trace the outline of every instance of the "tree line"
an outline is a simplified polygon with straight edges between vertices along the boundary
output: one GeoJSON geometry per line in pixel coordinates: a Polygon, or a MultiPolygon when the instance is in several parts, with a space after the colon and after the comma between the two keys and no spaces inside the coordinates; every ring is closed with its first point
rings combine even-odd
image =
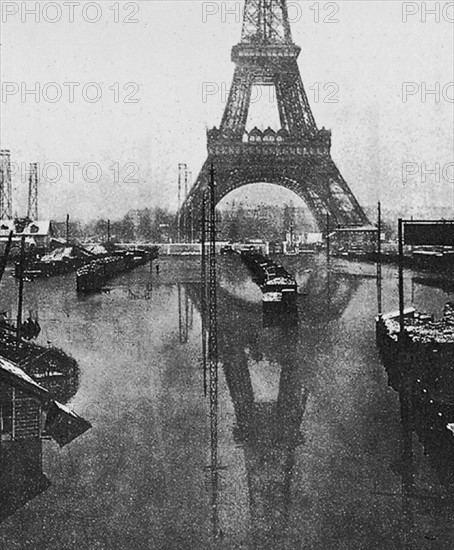
{"type": "MultiPolygon", "coordinates": [[[[165,242],[175,238],[175,214],[163,208],[155,207],[129,211],[119,220],[96,219],[85,223],[78,220],[69,220],[69,238],[85,241],[91,240],[98,241],[107,241],[109,232],[111,241],[118,242],[165,242]]],[[[66,222],[53,222],[54,230],[57,237],[64,238],[66,234],[66,222]]]]}

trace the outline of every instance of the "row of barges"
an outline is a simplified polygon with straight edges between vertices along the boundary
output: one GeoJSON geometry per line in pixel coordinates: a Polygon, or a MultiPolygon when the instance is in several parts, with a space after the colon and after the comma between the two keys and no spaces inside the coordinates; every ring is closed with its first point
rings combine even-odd
{"type": "Polygon", "coordinates": [[[117,251],[110,255],[105,257],[96,259],[78,269],[76,273],[76,284],[77,292],[84,293],[97,292],[101,290],[109,279],[122,272],[128,271],[155,259],[158,255],[158,247],[148,250],[137,249],[131,250],[123,250],[117,251]]]}
{"type": "Polygon", "coordinates": [[[84,247],[76,245],[57,248],[51,252],[39,258],[27,258],[22,267],[18,260],[15,264],[15,277],[19,278],[22,270],[22,275],[30,279],[39,278],[45,278],[70,273],[89,263],[94,259],[104,257],[108,255],[108,250],[104,247],[100,245],[93,247],[84,247]]]}

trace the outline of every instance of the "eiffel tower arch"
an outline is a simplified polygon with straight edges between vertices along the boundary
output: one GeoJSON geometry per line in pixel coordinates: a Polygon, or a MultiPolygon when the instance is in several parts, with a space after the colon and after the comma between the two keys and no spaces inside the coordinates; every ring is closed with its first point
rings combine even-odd
{"type": "Polygon", "coordinates": [[[182,206],[178,216],[182,231],[189,232],[189,227],[198,227],[203,195],[207,186],[209,168],[213,163],[216,173],[216,199],[217,203],[230,192],[247,184],[270,183],[284,187],[296,193],[308,206],[321,230],[326,230],[328,212],[330,220],[330,228],[365,225],[370,222],[330,156],[331,131],[317,128],[304,88],[297,62],[301,48],[293,44],[285,0],[245,0],[241,42],[232,48],[232,61],[236,64],[233,79],[220,127],[207,130],[208,156],[191,190],[182,206]],[[258,85],[274,85],[280,125],[278,132],[270,128],[262,132],[256,128],[246,132],[246,125],[253,87],[258,85]]]}

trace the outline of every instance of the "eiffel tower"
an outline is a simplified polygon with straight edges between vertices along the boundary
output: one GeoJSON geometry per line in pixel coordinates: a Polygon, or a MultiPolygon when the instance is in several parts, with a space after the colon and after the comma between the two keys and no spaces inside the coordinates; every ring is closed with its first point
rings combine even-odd
{"type": "Polygon", "coordinates": [[[301,48],[293,43],[285,0],[245,0],[241,42],[232,48],[232,60],[235,64],[234,77],[220,127],[207,130],[208,156],[199,175],[181,208],[179,217],[181,230],[187,233],[199,222],[203,195],[207,186],[210,165],[214,164],[216,171],[217,203],[230,192],[244,185],[256,183],[270,183],[279,185],[296,193],[308,206],[321,230],[326,230],[329,213],[329,228],[366,225],[370,222],[330,156],[331,134],[329,130],[317,128],[304,88],[297,62],[301,48]],[[246,127],[253,86],[274,86],[280,123],[279,131],[269,128],[264,131],[255,128],[248,132],[246,127]]]}

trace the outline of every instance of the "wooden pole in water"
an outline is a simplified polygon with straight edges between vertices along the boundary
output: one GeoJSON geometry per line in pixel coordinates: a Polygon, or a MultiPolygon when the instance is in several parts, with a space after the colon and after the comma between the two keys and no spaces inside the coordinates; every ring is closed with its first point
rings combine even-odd
{"type": "Polygon", "coordinates": [[[16,341],[16,345],[18,348],[21,340],[22,324],[22,318],[23,296],[23,285],[24,259],[25,237],[23,235],[21,239],[20,260],[19,285],[18,298],[18,309],[17,313],[16,334],[17,338],[16,341]]]}
{"type": "Polygon", "coordinates": [[[403,221],[400,217],[398,220],[398,242],[399,264],[399,271],[398,275],[399,285],[399,312],[400,332],[400,336],[402,336],[404,332],[404,292],[403,261],[403,221]]]}
{"type": "Polygon", "coordinates": [[[110,219],[108,219],[107,222],[107,243],[111,242],[110,241],[110,219]]]}

